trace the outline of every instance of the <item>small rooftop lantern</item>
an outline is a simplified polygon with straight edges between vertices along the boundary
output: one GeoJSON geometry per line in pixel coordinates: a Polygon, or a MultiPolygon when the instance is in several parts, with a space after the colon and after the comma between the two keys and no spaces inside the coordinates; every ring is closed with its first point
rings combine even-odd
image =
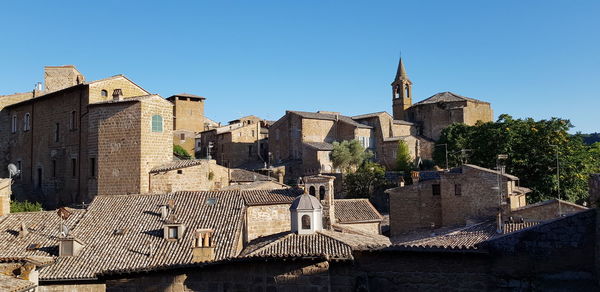
{"type": "Polygon", "coordinates": [[[290,207],[291,221],[291,231],[300,234],[313,234],[317,231],[321,231],[323,228],[323,214],[322,216],[323,207],[317,198],[308,194],[303,194],[295,198],[290,207]]]}

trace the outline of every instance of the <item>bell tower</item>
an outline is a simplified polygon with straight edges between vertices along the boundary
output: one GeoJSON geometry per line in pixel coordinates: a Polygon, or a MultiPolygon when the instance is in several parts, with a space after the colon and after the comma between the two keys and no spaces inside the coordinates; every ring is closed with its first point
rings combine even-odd
{"type": "Polygon", "coordinates": [[[412,104],[412,83],[408,77],[401,58],[400,58],[396,75],[394,80],[391,84],[393,93],[393,116],[395,120],[408,120],[408,116],[406,111],[412,104]]]}

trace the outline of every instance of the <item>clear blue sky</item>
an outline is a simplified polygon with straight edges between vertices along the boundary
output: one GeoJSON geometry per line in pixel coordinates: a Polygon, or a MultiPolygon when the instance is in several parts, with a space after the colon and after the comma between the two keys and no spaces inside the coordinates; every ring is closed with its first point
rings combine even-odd
{"type": "Polygon", "coordinates": [[[42,81],[42,66],[73,64],[91,81],[123,73],[148,90],[166,97],[176,93],[185,92],[206,96],[206,116],[218,121],[227,121],[242,115],[254,114],[267,119],[278,119],[287,109],[313,111],[330,110],[350,115],[380,111],[391,111],[390,83],[394,76],[400,49],[412,82],[415,102],[442,91],[449,91],[491,102],[496,115],[506,113],[518,117],[549,118],[554,116],[569,119],[576,126],[575,131],[589,132],[600,131],[600,1],[267,1],[250,1],[63,1],[3,1],[0,5],[0,95],[31,90],[35,82],[42,81]]]}

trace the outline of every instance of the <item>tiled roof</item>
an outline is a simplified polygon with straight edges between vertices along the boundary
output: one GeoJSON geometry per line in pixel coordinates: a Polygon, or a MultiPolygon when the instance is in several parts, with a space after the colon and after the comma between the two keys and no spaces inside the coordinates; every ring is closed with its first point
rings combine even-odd
{"type": "Polygon", "coordinates": [[[203,163],[203,161],[206,162],[205,160],[176,160],[178,161],[173,161],[154,168],[150,170],[150,173],[155,173],[168,171],[178,169],[194,166],[199,165],[203,163]]]}
{"type": "Polygon", "coordinates": [[[276,181],[258,181],[254,182],[236,184],[232,184],[228,186],[223,187],[219,190],[264,190],[279,189],[283,189],[290,188],[290,186],[280,183],[276,181]]]}
{"type": "Polygon", "coordinates": [[[292,188],[286,189],[264,190],[241,191],[244,200],[247,206],[261,205],[282,204],[291,204],[292,202],[297,196],[302,194],[303,190],[292,188]]]}
{"type": "Polygon", "coordinates": [[[508,179],[513,180],[519,180],[519,178],[515,176],[505,173],[500,173],[500,172],[496,170],[490,169],[475,165],[471,164],[465,164],[458,168],[461,169],[467,167],[494,174],[500,174],[508,179]]]}
{"type": "Polygon", "coordinates": [[[490,104],[487,102],[463,96],[450,92],[442,92],[434,95],[428,98],[417,103],[413,104],[413,106],[417,106],[426,104],[430,104],[442,102],[468,101],[477,103],[481,103],[490,104]]]}
{"type": "Polygon", "coordinates": [[[494,220],[488,221],[461,228],[448,231],[438,235],[434,233],[431,236],[419,239],[406,241],[399,240],[395,242],[395,247],[420,248],[462,249],[477,249],[479,244],[483,242],[494,238],[501,235],[510,233],[539,224],[539,222],[508,223],[503,224],[503,229],[502,233],[497,233],[497,226],[494,220]]]}
{"type": "Polygon", "coordinates": [[[415,125],[414,123],[402,120],[393,120],[394,125],[395,124],[406,125],[415,125]]]}
{"type": "Polygon", "coordinates": [[[321,210],[322,206],[319,201],[316,197],[308,194],[303,194],[295,198],[290,207],[290,209],[301,210],[321,210]]]}
{"type": "Polygon", "coordinates": [[[195,98],[199,98],[204,100],[205,98],[201,96],[196,95],[187,93],[179,93],[181,94],[176,94],[169,97],[168,99],[170,99],[174,97],[182,97],[195,98]]]}
{"type": "MultiPolygon", "coordinates": [[[[56,258],[56,263],[40,270],[40,280],[79,279],[94,279],[98,273],[116,270],[128,270],[190,264],[192,257],[192,231],[198,228],[209,228],[215,230],[214,236],[216,244],[215,253],[215,260],[220,260],[236,256],[243,222],[243,200],[238,192],[182,192],[173,194],[153,195],[113,195],[97,196],[86,212],[78,211],[66,222],[71,225],[79,221],[69,234],[86,244],[78,256],[56,258]],[[168,241],[163,238],[163,221],[160,216],[160,206],[166,204],[170,198],[175,202],[175,216],[186,228],[183,238],[178,241],[168,241]],[[123,234],[115,234],[115,230],[124,230],[123,234]]],[[[32,227],[37,229],[22,239],[9,232],[0,233],[3,239],[0,243],[0,251],[7,254],[57,256],[56,232],[58,225],[58,216],[52,212],[39,212],[51,214],[42,217],[33,213],[28,213],[24,216],[9,215],[0,225],[3,230],[20,227],[19,218],[38,223],[32,227]],[[46,241],[39,250],[32,252],[25,251],[27,245],[40,241],[44,237],[46,241]]]]}
{"type": "Polygon", "coordinates": [[[346,223],[369,222],[382,222],[382,217],[369,201],[368,199],[335,199],[335,216],[339,223],[346,223]]]}
{"type": "Polygon", "coordinates": [[[265,181],[274,181],[275,179],[271,177],[255,172],[250,171],[242,169],[231,169],[231,174],[230,181],[233,182],[244,182],[265,181]]]}
{"type": "Polygon", "coordinates": [[[349,124],[360,128],[372,128],[372,127],[365,125],[359,123],[355,121],[350,117],[342,115],[339,115],[327,113],[304,112],[302,111],[288,111],[290,112],[298,115],[304,118],[310,119],[329,120],[333,121],[338,120],[349,124]]]}
{"type": "Polygon", "coordinates": [[[36,287],[36,284],[30,281],[3,274],[0,274],[0,291],[7,292],[16,292],[27,291],[36,287]]]}
{"type": "Polygon", "coordinates": [[[332,151],[334,147],[333,148],[333,144],[324,142],[304,142],[305,145],[314,149],[321,151],[332,151]]]}
{"type": "Polygon", "coordinates": [[[338,232],[325,230],[311,234],[301,235],[289,232],[285,232],[264,237],[252,240],[240,255],[242,257],[275,258],[319,258],[349,260],[353,259],[352,251],[355,250],[384,247],[389,246],[390,243],[387,237],[379,235],[367,235],[349,234],[338,232]]]}
{"type": "MultiPolygon", "coordinates": [[[[61,220],[56,211],[42,211],[38,212],[32,212],[12,213],[4,217],[0,223],[0,258],[8,258],[36,256],[41,257],[55,256],[58,252],[58,241],[56,240],[59,236],[61,220]],[[20,238],[19,233],[22,223],[28,228],[28,234],[20,238]],[[39,248],[28,251],[27,247],[33,244],[39,244],[39,248]]],[[[68,209],[73,212],[70,217],[64,222],[65,226],[72,230],[74,229],[84,214],[86,210],[76,209],[68,209]]]]}
{"type": "Polygon", "coordinates": [[[378,112],[365,114],[353,116],[351,118],[355,120],[358,120],[368,118],[376,117],[380,115],[385,114],[391,117],[392,116],[388,113],[384,111],[380,111],[382,112],[378,112]]]}
{"type": "Polygon", "coordinates": [[[96,106],[110,104],[124,103],[131,102],[136,102],[157,97],[163,100],[165,100],[163,98],[159,96],[154,94],[150,94],[150,95],[137,96],[133,97],[128,97],[122,98],[118,100],[111,99],[109,100],[98,102],[89,104],[88,106],[96,106]]]}

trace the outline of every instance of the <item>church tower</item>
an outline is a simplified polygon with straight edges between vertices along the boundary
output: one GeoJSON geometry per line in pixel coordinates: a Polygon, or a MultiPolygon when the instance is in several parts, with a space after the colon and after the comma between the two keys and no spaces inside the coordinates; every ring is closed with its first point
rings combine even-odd
{"type": "Polygon", "coordinates": [[[394,80],[391,85],[393,92],[393,116],[395,120],[408,120],[408,116],[406,111],[412,104],[412,83],[408,77],[401,58],[400,58],[396,75],[394,80]]]}

